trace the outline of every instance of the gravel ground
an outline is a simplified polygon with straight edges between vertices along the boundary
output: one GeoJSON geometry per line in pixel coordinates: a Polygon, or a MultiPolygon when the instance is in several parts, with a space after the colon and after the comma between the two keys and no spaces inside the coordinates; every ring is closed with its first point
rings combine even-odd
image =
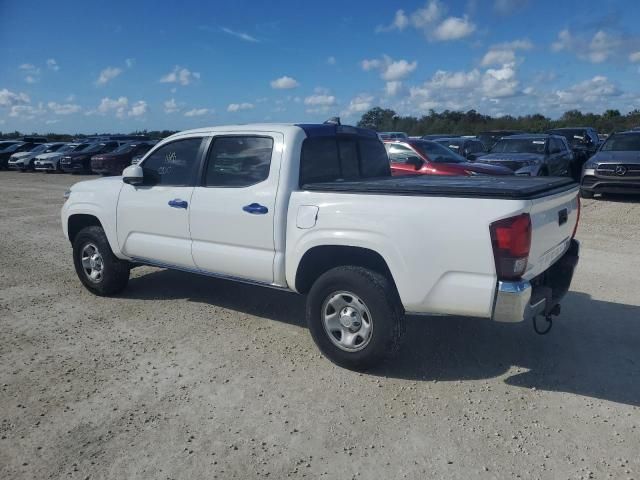
{"type": "Polygon", "coordinates": [[[95,298],[82,287],[73,270],[70,245],[62,236],[59,215],[64,190],[81,177],[0,172],[3,206],[0,219],[0,479],[82,478],[363,478],[640,478],[640,254],[640,203],[630,196],[584,201],[578,238],[582,241],[582,257],[561,316],[547,337],[536,336],[529,324],[503,325],[476,319],[446,318],[408,318],[406,340],[399,357],[374,373],[360,374],[337,368],[318,353],[304,325],[304,297],[194,275],[144,267],[134,270],[128,290],[117,298],[95,298]]]}

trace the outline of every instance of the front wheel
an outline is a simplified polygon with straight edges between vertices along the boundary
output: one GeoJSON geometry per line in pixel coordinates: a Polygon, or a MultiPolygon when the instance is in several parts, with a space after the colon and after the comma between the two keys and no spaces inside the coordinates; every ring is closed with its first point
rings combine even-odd
{"type": "Polygon", "coordinates": [[[311,335],[319,349],[329,360],[342,367],[357,370],[364,370],[375,366],[398,350],[403,332],[403,310],[394,286],[385,276],[365,268],[353,266],[343,266],[331,269],[319,277],[312,287],[307,300],[306,316],[311,335]]]}
{"type": "Polygon", "coordinates": [[[113,253],[110,247],[105,233],[102,227],[93,226],[82,229],[73,241],[73,256],[76,272],[83,285],[94,294],[102,296],[109,296],[120,292],[127,286],[130,270],[130,264],[117,258],[113,253]]]}

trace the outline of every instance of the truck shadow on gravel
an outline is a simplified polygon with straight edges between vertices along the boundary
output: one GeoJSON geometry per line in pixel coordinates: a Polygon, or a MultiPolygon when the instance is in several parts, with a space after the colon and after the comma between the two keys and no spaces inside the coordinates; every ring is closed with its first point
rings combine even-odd
{"type": "MultiPolygon", "coordinates": [[[[640,405],[640,307],[590,299],[588,294],[570,292],[563,301],[563,311],[548,335],[541,336],[534,333],[531,323],[501,324],[482,319],[451,317],[407,317],[405,340],[397,356],[368,374],[378,376],[423,381],[445,381],[486,379],[508,374],[515,367],[521,371],[505,378],[505,383],[518,387],[572,393],[636,406],[640,405]]],[[[305,328],[305,298],[295,294],[169,270],[158,270],[130,280],[130,285],[122,297],[149,300],[187,299],[305,328]]]]}

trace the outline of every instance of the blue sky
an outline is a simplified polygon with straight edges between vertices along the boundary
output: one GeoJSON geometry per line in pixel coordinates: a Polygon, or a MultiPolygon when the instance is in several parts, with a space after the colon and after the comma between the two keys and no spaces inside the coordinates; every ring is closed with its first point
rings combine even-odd
{"type": "Polygon", "coordinates": [[[597,112],[616,107],[624,112],[640,107],[640,2],[636,0],[590,1],[507,0],[417,1],[346,1],[302,2],[298,1],[170,2],[48,2],[0,0],[0,130],[77,132],[126,131],[137,129],[183,129],[206,125],[271,121],[322,121],[334,114],[354,123],[366,109],[376,105],[392,108],[402,114],[422,115],[432,109],[474,109],[491,115],[541,113],[555,118],[571,108],[597,112]]]}

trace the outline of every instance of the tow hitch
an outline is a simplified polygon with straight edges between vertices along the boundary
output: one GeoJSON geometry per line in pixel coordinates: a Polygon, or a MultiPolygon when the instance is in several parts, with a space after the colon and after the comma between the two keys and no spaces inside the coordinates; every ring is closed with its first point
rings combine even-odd
{"type": "Polygon", "coordinates": [[[549,312],[541,315],[534,316],[532,320],[533,322],[533,327],[535,332],[540,335],[544,335],[548,333],[551,329],[553,325],[552,318],[553,316],[557,316],[561,313],[561,308],[560,304],[556,304],[549,312]],[[540,328],[538,324],[538,319],[541,318],[545,320],[546,324],[544,327],[540,328]]]}

